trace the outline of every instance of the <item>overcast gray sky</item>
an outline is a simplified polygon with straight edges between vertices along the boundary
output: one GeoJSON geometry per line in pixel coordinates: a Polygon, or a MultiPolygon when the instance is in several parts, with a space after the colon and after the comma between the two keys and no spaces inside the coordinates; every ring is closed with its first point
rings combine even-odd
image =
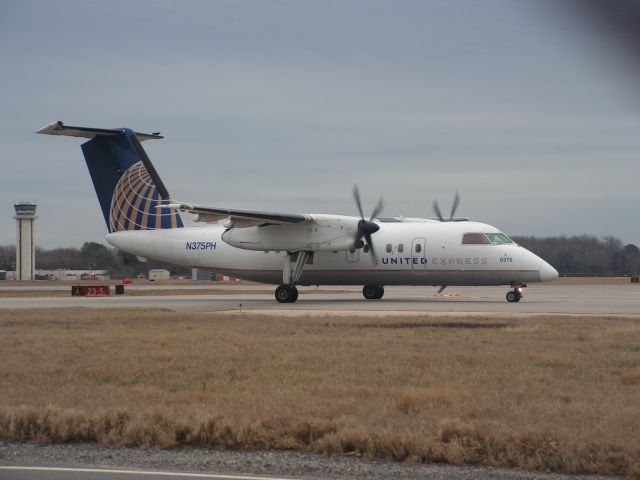
{"type": "Polygon", "coordinates": [[[86,241],[103,241],[106,230],[77,139],[36,135],[32,132],[57,119],[71,125],[108,127],[127,126],[143,132],[161,131],[166,139],[144,144],[174,199],[216,206],[310,213],[357,214],[350,190],[357,181],[367,210],[383,195],[386,215],[431,216],[434,197],[447,212],[457,189],[463,198],[457,214],[492,224],[513,235],[615,235],[627,243],[640,244],[639,197],[640,77],[599,33],[583,29],[581,13],[561,12],[537,2],[502,0],[446,1],[250,1],[54,1],[4,0],[0,3],[0,179],[0,245],[15,244],[14,201],[35,200],[38,205],[37,242],[42,247],[79,246],[86,241]]]}

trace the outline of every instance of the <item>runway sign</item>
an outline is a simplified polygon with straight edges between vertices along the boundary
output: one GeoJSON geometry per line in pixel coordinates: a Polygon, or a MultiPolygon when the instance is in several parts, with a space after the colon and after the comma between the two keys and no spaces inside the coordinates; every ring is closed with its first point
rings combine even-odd
{"type": "Polygon", "coordinates": [[[87,286],[72,286],[72,291],[71,289],[72,296],[84,296],[95,297],[99,296],[101,297],[110,295],[110,290],[108,285],[91,285],[87,286]]]}

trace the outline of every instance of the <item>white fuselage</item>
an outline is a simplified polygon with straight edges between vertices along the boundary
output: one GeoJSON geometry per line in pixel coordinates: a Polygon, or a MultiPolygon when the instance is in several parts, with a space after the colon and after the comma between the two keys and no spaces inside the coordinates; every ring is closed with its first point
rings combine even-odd
{"type": "MultiPolygon", "coordinates": [[[[302,285],[350,285],[518,285],[558,278],[556,270],[539,257],[515,243],[475,245],[462,244],[464,233],[500,233],[494,226],[476,222],[442,222],[414,219],[400,222],[379,222],[380,230],[372,236],[379,262],[375,264],[370,254],[361,249],[354,250],[316,251],[306,265],[298,282],[302,285]]],[[[272,284],[283,283],[283,265],[288,259],[285,251],[259,251],[231,246],[222,239],[226,229],[223,225],[212,224],[200,226],[171,229],[126,231],[113,232],[106,237],[109,243],[124,251],[140,256],[211,271],[247,280],[272,284]]]]}

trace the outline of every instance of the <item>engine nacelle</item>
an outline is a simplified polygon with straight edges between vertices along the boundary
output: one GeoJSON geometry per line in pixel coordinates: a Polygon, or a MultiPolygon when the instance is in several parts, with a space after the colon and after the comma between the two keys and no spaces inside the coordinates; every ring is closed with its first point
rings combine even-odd
{"type": "Polygon", "coordinates": [[[259,251],[338,251],[353,248],[357,227],[358,218],[324,215],[322,216],[313,216],[313,221],[308,223],[288,225],[273,225],[255,226],[240,228],[231,228],[222,234],[222,240],[232,246],[243,249],[259,251]]]}

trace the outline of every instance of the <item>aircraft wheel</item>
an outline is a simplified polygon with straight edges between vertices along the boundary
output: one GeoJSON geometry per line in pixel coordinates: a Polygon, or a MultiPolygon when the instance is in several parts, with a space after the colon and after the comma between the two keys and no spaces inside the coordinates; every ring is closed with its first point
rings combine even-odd
{"type": "Polygon", "coordinates": [[[381,299],[384,294],[384,288],[380,286],[368,285],[364,285],[362,292],[364,297],[369,300],[374,299],[381,299]]]}
{"type": "Polygon", "coordinates": [[[506,300],[511,303],[518,302],[519,302],[521,298],[521,293],[516,290],[511,291],[507,292],[506,296],[506,300]]]}
{"type": "Polygon", "coordinates": [[[275,296],[276,300],[280,303],[292,303],[296,301],[298,296],[298,290],[293,286],[283,284],[276,288],[275,292],[275,296]]]}

